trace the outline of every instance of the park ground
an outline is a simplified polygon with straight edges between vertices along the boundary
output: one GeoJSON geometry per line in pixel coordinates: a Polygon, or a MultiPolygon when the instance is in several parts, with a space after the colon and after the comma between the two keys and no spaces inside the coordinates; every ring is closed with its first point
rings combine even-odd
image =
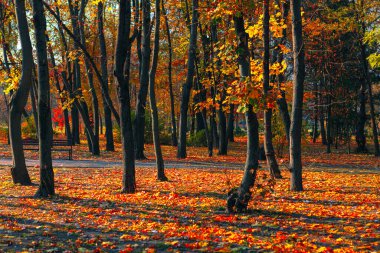
{"type": "MultiPolygon", "coordinates": [[[[257,181],[261,187],[254,189],[254,197],[250,204],[248,212],[240,215],[227,214],[225,208],[227,191],[240,183],[245,155],[244,138],[239,138],[230,147],[229,156],[206,157],[206,148],[189,148],[188,157],[184,162],[175,159],[175,147],[163,146],[164,157],[170,168],[166,170],[169,182],[156,182],[154,167],[137,166],[137,194],[120,194],[122,171],[120,167],[99,168],[69,167],[55,168],[56,190],[57,195],[48,199],[33,199],[38,183],[38,166],[31,166],[29,170],[34,186],[19,186],[12,183],[8,166],[0,165],[0,252],[184,252],[202,251],[209,252],[374,252],[380,251],[380,159],[369,155],[346,154],[345,149],[333,150],[333,154],[326,154],[319,144],[304,144],[304,192],[289,192],[289,173],[286,167],[287,155],[279,159],[284,179],[277,180],[272,193],[268,185],[266,166],[264,162],[257,181]],[[190,164],[200,164],[198,169],[190,164]]],[[[116,152],[103,153],[99,158],[91,157],[83,145],[75,147],[74,160],[109,161],[121,161],[119,145],[116,152]]],[[[6,144],[0,146],[0,158],[10,157],[9,148],[6,144]]],[[[147,145],[148,164],[155,160],[152,145],[147,145]]],[[[27,152],[27,159],[37,159],[37,152],[27,152]]],[[[64,158],[65,154],[55,154],[55,158],[64,158]]]]}

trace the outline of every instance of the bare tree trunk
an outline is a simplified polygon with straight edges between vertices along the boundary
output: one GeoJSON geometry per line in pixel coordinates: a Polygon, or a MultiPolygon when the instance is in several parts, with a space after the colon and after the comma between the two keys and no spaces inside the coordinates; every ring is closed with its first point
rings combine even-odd
{"type": "Polygon", "coordinates": [[[326,135],[327,143],[327,149],[326,151],[328,154],[331,153],[332,136],[331,137],[332,124],[331,111],[332,113],[331,96],[331,84],[328,82],[329,83],[325,83],[327,92],[327,120],[326,124],[327,123],[326,127],[327,127],[326,135]]]}
{"type": "MultiPolygon", "coordinates": [[[[265,108],[264,115],[264,146],[266,158],[270,173],[273,178],[282,178],[276,159],[272,139],[272,108],[265,108]]],[[[270,81],[269,64],[270,56],[269,47],[270,42],[269,19],[269,0],[264,0],[263,5],[264,14],[263,19],[263,43],[264,48],[263,69],[263,80],[264,96],[266,100],[270,89],[270,81]]]]}
{"type": "Polygon", "coordinates": [[[186,153],[186,141],[187,127],[188,111],[190,96],[190,92],[193,85],[193,80],[195,72],[195,62],[197,42],[197,37],[198,15],[198,0],[192,0],[193,5],[192,14],[192,18],[190,36],[190,40],[188,56],[188,70],[186,80],[182,87],[182,97],[180,111],[180,125],[179,140],[177,154],[177,158],[186,158],[187,154],[186,153]]]}
{"type": "Polygon", "coordinates": [[[168,42],[169,57],[168,70],[169,91],[170,100],[171,118],[171,133],[172,143],[173,147],[178,145],[177,134],[177,130],[175,113],[174,96],[173,90],[172,75],[172,62],[173,52],[171,38],[171,34],[170,32],[168,19],[165,7],[164,0],[162,0],[162,8],[165,20],[165,26],[168,42]]]}
{"type": "Polygon", "coordinates": [[[152,62],[152,66],[149,75],[149,89],[150,101],[152,124],[153,140],[155,152],[156,159],[157,173],[157,179],[161,181],[167,181],[168,179],[165,174],[164,165],[161,148],[159,134],[159,124],[158,111],[156,102],[155,91],[155,79],[158,62],[160,31],[160,0],[155,0],[155,22],[154,45],[152,62]]]}
{"type": "Polygon", "coordinates": [[[230,142],[234,142],[234,129],[235,113],[235,109],[234,104],[230,104],[229,112],[228,117],[227,129],[227,133],[228,141],[230,142]]]}
{"type": "Polygon", "coordinates": [[[131,14],[130,0],[121,0],[119,4],[119,19],[117,40],[115,54],[115,67],[114,74],[117,79],[120,109],[120,123],[123,160],[123,167],[122,192],[129,193],[133,193],[136,191],[135,172],[135,161],[133,132],[131,116],[130,96],[129,91],[130,67],[131,43],[130,37],[131,14]]]}
{"type": "MultiPolygon", "coordinates": [[[[366,45],[361,42],[361,56],[363,67],[365,83],[367,84],[368,90],[369,99],[370,113],[372,128],[373,139],[375,148],[375,156],[380,156],[380,149],[379,144],[377,127],[376,120],[374,105],[373,98],[371,81],[369,77],[369,71],[366,52],[366,45]]],[[[365,27],[364,22],[362,25],[363,33],[365,33],[365,27]]]]}
{"type": "MultiPolygon", "coordinates": [[[[107,56],[106,43],[104,34],[103,21],[104,23],[103,14],[103,2],[99,0],[97,13],[98,27],[98,33],[99,41],[101,56],[101,68],[103,81],[106,85],[105,86],[108,92],[108,79],[107,60],[107,56]]],[[[104,119],[104,123],[106,130],[105,129],[106,145],[106,151],[114,151],[113,127],[110,107],[108,105],[104,96],[102,96],[103,100],[104,119]]]]}
{"type": "MultiPolygon", "coordinates": [[[[282,83],[284,83],[285,79],[285,77],[283,73],[282,73],[278,75],[278,88],[280,92],[281,96],[277,99],[277,104],[280,111],[280,113],[285,129],[286,137],[289,142],[290,139],[289,135],[290,129],[291,121],[288,108],[288,104],[287,104],[285,91],[282,88],[282,83]]],[[[289,0],[287,0],[282,2],[282,18],[287,21],[289,10],[289,0]]],[[[286,28],[284,28],[282,33],[282,37],[280,41],[280,43],[284,45],[287,39],[287,32],[286,28]]],[[[281,50],[278,50],[278,57],[277,61],[280,65],[284,59],[284,56],[281,50]]],[[[278,0],[277,0],[277,4],[280,5],[280,1],[278,0]]]]}
{"type": "Polygon", "coordinates": [[[219,146],[218,155],[227,155],[228,142],[226,117],[224,111],[223,112],[222,102],[220,102],[218,113],[219,121],[219,146]]]}
{"type": "Polygon", "coordinates": [[[325,106],[323,94],[322,93],[323,87],[322,87],[324,83],[321,80],[319,87],[319,99],[320,111],[319,118],[321,135],[322,143],[323,145],[327,145],[327,140],[326,136],[325,123],[324,106],[325,106]]]}
{"type": "Polygon", "coordinates": [[[40,182],[39,187],[35,195],[37,197],[47,197],[55,194],[54,183],[54,175],[52,163],[51,149],[53,132],[52,131],[51,109],[50,104],[50,96],[49,73],[47,55],[46,32],[46,22],[42,0],[32,0],[33,10],[33,21],[35,29],[35,37],[37,49],[38,73],[38,107],[39,129],[38,133],[39,137],[39,149],[40,171],[40,182]]]}
{"type": "MultiPolygon", "coordinates": [[[[94,134],[93,138],[89,138],[91,142],[91,148],[92,154],[97,156],[100,155],[99,140],[99,104],[94,83],[92,70],[89,62],[87,58],[85,58],[85,67],[89,86],[90,88],[92,101],[93,123],[94,121],[93,134],[94,134]]],[[[84,15],[86,4],[86,0],[82,0],[81,7],[79,14],[79,29],[82,46],[86,49],[86,41],[84,27],[84,15]]],[[[81,100],[81,103],[85,103],[85,102],[81,100]]],[[[107,83],[106,81],[102,80],[103,82],[107,83]]]]}
{"type": "Polygon", "coordinates": [[[302,0],[290,0],[292,16],[292,26],[293,48],[293,54],[294,64],[293,71],[294,75],[293,80],[293,101],[290,131],[290,163],[289,167],[291,171],[290,189],[293,191],[303,191],[302,178],[301,144],[302,120],[302,112],[304,88],[305,67],[304,58],[304,47],[302,33],[301,1],[302,0]]]}
{"type": "Polygon", "coordinates": [[[314,92],[315,100],[314,98],[315,103],[314,108],[314,114],[313,131],[313,143],[317,143],[316,142],[318,135],[318,112],[319,114],[318,105],[318,85],[316,81],[314,84],[314,92]]]}
{"type": "Polygon", "coordinates": [[[12,151],[13,165],[11,172],[12,178],[14,183],[18,183],[24,185],[30,185],[31,181],[26,167],[22,141],[21,124],[21,117],[28,99],[29,90],[32,84],[33,59],[31,41],[30,42],[29,32],[25,9],[25,0],[16,0],[16,13],[19,36],[21,44],[22,56],[22,73],[18,88],[13,94],[10,100],[9,129],[10,142],[12,151]]]}
{"type": "Polygon", "coordinates": [[[134,124],[134,135],[136,143],[135,148],[135,156],[137,160],[145,159],[144,150],[145,121],[145,111],[147,95],[148,94],[149,82],[150,57],[151,53],[150,44],[151,39],[150,38],[151,32],[150,28],[151,22],[151,12],[150,14],[151,5],[149,0],[142,0],[142,11],[143,15],[142,30],[143,35],[142,42],[142,55],[141,66],[140,85],[140,89],[138,95],[136,107],[136,116],[134,124]]]}

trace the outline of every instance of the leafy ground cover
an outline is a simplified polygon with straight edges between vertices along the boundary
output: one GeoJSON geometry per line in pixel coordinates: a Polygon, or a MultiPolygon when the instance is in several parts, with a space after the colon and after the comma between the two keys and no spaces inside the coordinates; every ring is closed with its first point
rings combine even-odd
{"type": "MultiPolygon", "coordinates": [[[[67,252],[140,252],[198,251],[243,252],[254,250],[282,252],[361,252],[380,251],[380,173],[377,169],[308,168],[305,174],[305,192],[297,193],[288,191],[289,173],[284,171],[284,179],[277,181],[273,193],[268,196],[254,200],[249,207],[250,212],[242,215],[230,215],[225,213],[225,202],[226,192],[240,181],[243,171],[225,168],[215,169],[167,169],[170,182],[156,182],[154,169],[137,169],[138,194],[130,195],[120,194],[121,169],[55,169],[57,196],[46,200],[32,198],[37,186],[23,187],[11,184],[9,169],[2,167],[0,171],[0,251],[67,252]]],[[[33,181],[37,182],[38,170],[33,167],[30,171],[33,181]]],[[[266,173],[263,169],[258,177],[263,178],[266,173]]],[[[261,184],[265,184],[265,180],[261,179],[261,184]]]]}

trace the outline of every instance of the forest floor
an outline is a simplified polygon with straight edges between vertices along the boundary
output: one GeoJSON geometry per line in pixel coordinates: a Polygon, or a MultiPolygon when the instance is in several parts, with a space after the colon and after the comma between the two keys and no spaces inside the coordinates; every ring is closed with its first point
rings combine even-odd
{"type": "MultiPolygon", "coordinates": [[[[142,166],[154,162],[154,153],[151,145],[147,145],[146,152],[149,160],[137,163],[137,194],[120,194],[122,171],[118,166],[99,168],[55,168],[56,196],[49,199],[33,199],[37,185],[26,187],[12,184],[8,166],[0,165],[0,252],[142,252],[195,251],[216,252],[246,252],[250,250],[264,252],[375,252],[380,250],[380,159],[369,155],[346,154],[345,150],[333,150],[333,154],[326,154],[320,144],[304,144],[304,192],[289,192],[289,173],[286,167],[288,157],[279,158],[284,179],[277,180],[273,192],[262,197],[259,193],[266,188],[268,175],[264,162],[258,176],[258,183],[263,187],[254,189],[254,197],[250,204],[248,214],[230,215],[225,212],[226,196],[228,190],[239,184],[242,176],[241,166],[245,159],[245,146],[243,137],[231,144],[228,156],[217,156],[209,159],[205,148],[189,148],[187,159],[179,161],[175,156],[175,147],[163,146],[164,156],[169,166],[166,171],[169,182],[156,182],[154,166],[142,166]]],[[[89,156],[83,145],[75,147],[74,160],[120,162],[119,145],[116,152],[103,152],[101,157],[89,156]]],[[[0,145],[0,157],[10,160],[9,145],[0,145]]],[[[32,166],[29,170],[33,183],[38,183],[38,166],[32,166]]],[[[32,160],[37,158],[37,152],[29,152],[26,157],[32,160]]],[[[63,154],[55,154],[55,158],[65,158],[63,154]]]]}

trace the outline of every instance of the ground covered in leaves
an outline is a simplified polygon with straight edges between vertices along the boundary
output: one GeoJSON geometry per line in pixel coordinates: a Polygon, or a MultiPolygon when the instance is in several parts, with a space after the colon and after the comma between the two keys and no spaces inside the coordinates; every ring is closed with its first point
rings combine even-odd
{"type": "MultiPolygon", "coordinates": [[[[284,179],[277,181],[273,193],[263,198],[258,198],[250,203],[249,213],[241,215],[231,215],[225,213],[226,192],[233,186],[238,185],[242,175],[242,170],[216,169],[167,169],[168,182],[156,182],[154,169],[137,169],[138,193],[131,195],[121,193],[121,169],[55,169],[57,196],[50,199],[42,200],[32,198],[37,186],[24,187],[12,184],[9,169],[2,167],[0,171],[0,252],[24,251],[43,252],[144,252],[195,251],[245,252],[249,250],[268,252],[365,252],[380,251],[380,172],[376,169],[317,168],[308,168],[304,174],[304,192],[296,193],[288,191],[289,183],[289,173],[283,170],[284,179]]],[[[29,170],[34,182],[38,183],[38,170],[34,168],[29,170]]],[[[266,172],[262,170],[259,174],[259,183],[264,185],[266,181],[262,178],[266,172]]]]}

